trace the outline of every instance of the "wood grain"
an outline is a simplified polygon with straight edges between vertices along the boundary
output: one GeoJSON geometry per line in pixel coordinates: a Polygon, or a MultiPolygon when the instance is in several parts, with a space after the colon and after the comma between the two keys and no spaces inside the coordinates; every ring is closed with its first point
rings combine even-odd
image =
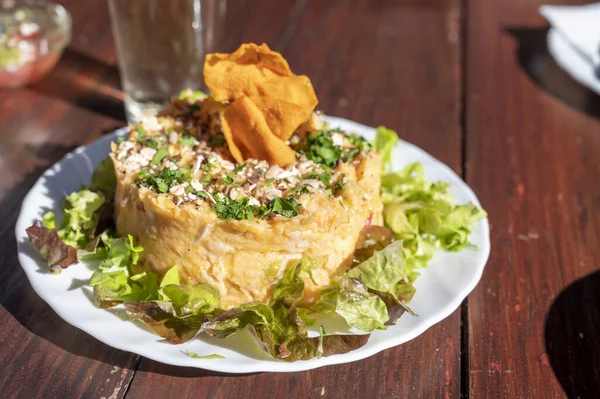
{"type": "MultiPolygon", "coordinates": [[[[69,151],[96,138],[102,133],[123,125],[120,121],[91,112],[90,107],[71,105],[94,97],[95,90],[102,94],[100,81],[104,81],[107,69],[103,63],[92,57],[94,51],[99,51],[106,40],[97,40],[92,37],[92,44],[85,46],[91,56],[77,56],[76,46],[70,46],[56,69],[46,78],[27,89],[0,91],[0,218],[3,222],[0,228],[0,353],[2,397],[43,398],[76,397],[123,397],[133,373],[139,357],[109,347],[63,321],[36,295],[18,264],[16,253],[17,246],[13,230],[23,197],[42,172],[69,151]],[[84,86],[79,82],[90,82],[84,86]]],[[[100,37],[110,33],[104,20],[104,25],[84,24],[85,20],[75,14],[74,37],[79,36],[92,26],[100,37]]],[[[117,87],[117,98],[112,104],[114,109],[122,110],[117,87]]],[[[113,74],[111,84],[119,86],[113,74]]],[[[106,2],[95,1],[99,7],[106,2]]],[[[87,11],[94,16],[94,8],[87,11]]]]}
{"type": "Polygon", "coordinates": [[[596,248],[600,238],[600,123],[600,98],[577,84],[553,63],[545,49],[546,25],[536,11],[542,1],[376,0],[318,1],[230,0],[222,51],[230,51],[243,41],[265,42],[283,53],[295,71],[312,77],[323,111],[371,125],[385,124],[462,173],[461,150],[465,155],[466,177],[491,215],[493,254],[481,283],[469,298],[464,333],[464,378],[461,391],[461,320],[459,311],[411,342],[362,361],[294,374],[266,373],[236,376],[168,366],[109,348],[63,322],[33,292],[17,264],[12,228],[23,196],[42,171],[70,149],[122,123],[121,93],[105,1],[63,0],[74,16],[74,40],[55,72],[27,89],[0,93],[0,215],[5,222],[0,227],[0,327],[1,397],[124,397],[231,397],[459,397],[596,397],[600,389],[600,304],[598,300],[600,257],[596,248]],[[461,54],[461,24],[467,20],[466,54],[461,54]],[[466,74],[460,66],[463,55],[466,59],[466,74]],[[461,138],[461,129],[466,129],[466,143],[461,138]]]}
{"type": "MultiPolygon", "coordinates": [[[[384,124],[399,131],[402,137],[421,146],[460,172],[460,50],[459,35],[460,11],[458,1],[397,2],[393,1],[309,1],[296,21],[289,21],[266,42],[275,47],[288,26],[298,25],[287,45],[280,49],[296,73],[306,74],[311,78],[320,102],[319,108],[328,114],[345,117],[370,125],[384,124]]],[[[137,398],[171,395],[212,398],[253,397],[275,398],[288,397],[344,398],[353,397],[458,397],[460,386],[460,314],[456,311],[452,316],[409,343],[355,363],[290,374],[265,373],[235,377],[198,370],[174,368],[143,359],[130,386],[128,397],[137,398]]],[[[267,9],[276,1],[260,1],[256,8],[267,9]]],[[[240,35],[240,41],[253,40],[250,28],[247,35],[240,35]]]]}
{"type": "Polygon", "coordinates": [[[600,268],[600,253],[597,249],[600,238],[600,171],[598,164],[600,145],[599,100],[558,69],[545,52],[545,23],[537,13],[538,1],[526,0],[518,2],[490,1],[469,1],[466,83],[467,181],[474,189],[488,211],[492,225],[492,254],[481,282],[468,301],[469,397],[559,398],[565,396],[586,398],[597,397],[599,391],[600,353],[597,337],[600,322],[599,287],[598,278],[589,275],[600,268]],[[573,288],[567,288],[572,282],[588,275],[573,288]]]}
{"type": "Polygon", "coordinates": [[[11,398],[104,396],[108,397],[114,393],[123,394],[131,377],[138,357],[109,347],[62,321],[33,291],[17,260],[14,226],[23,197],[42,172],[70,150],[114,127],[118,122],[76,108],[67,103],[47,98],[29,90],[0,92],[0,118],[3,122],[0,127],[0,218],[3,222],[0,226],[0,344],[0,362],[3,371],[0,375],[1,396],[11,398]]]}

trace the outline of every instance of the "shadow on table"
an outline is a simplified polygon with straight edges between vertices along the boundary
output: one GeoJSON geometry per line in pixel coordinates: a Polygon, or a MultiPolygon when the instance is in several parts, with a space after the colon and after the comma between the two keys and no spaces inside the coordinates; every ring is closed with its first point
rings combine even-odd
{"type": "MultiPolygon", "coordinates": [[[[10,190],[4,193],[4,197],[0,203],[0,217],[9,227],[3,233],[3,255],[0,259],[0,266],[5,277],[0,280],[0,305],[6,309],[22,326],[34,334],[73,354],[99,360],[119,367],[130,368],[136,365],[136,358],[132,355],[112,349],[73,327],[58,317],[52,310],[33,290],[20,266],[17,257],[17,243],[13,232],[20,205],[24,197],[34,183],[45,170],[47,166],[40,166],[33,170],[21,181],[10,190]]],[[[43,154],[36,154],[48,165],[55,162],[66,153],[71,151],[74,147],[60,146],[45,146],[43,154]]]]}
{"type": "Polygon", "coordinates": [[[545,338],[546,348],[552,368],[568,398],[597,398],[600,392],[600,270],[575,282],[566,288],[558,297],[551,307],[545,324],[545,338]]]}
{"type": "Polygon", "coordinates": [[[55,68],[45,77],[41,80],[32,84],[28,88],[48,96],[52,97],[71,103],[95,113],[101,114],[122,121],[126,121],[123,103],[118,68],[104,63],[83,53],[67,48],[55,68]]]}
{"type": "Polygon", "coordinates": [[[547,49],[546,39],[548,28],[530,28],[508,27],[503,30],[513,36],[518,42],[518,47],[516,54],[519,63],[536,85],[565,104],[589,115],[600,118],[600,96],[577,82],[554,62],[547,49]]]}
{"type": "Polygon", "coordinates": [[[145,358],[142,358],[141,362],[137,370],[138,372],[149,373],[154,373],[172,377],[185,378],[218,377],[230,377],[249,376],[261,374],[261,373],[234,374],[228,373],[224,373],[200,369],[199,368],[175,366],[162,363],[145,358]]]}

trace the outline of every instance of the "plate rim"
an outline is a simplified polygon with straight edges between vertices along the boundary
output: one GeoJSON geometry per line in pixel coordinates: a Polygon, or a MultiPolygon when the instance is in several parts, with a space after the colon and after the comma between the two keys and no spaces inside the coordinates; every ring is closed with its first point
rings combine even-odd
{"type": "MultiPolygon", "coordinates": [[[[71,316],[60,306],[55,307],[34,283],[31,275],[33,271],[22,265],[28,260],[20,247],[20,242],[24,234],[23,226],[28,225],[30,220],[25,221],[26,216],[23,212],[23,205],[30,200],[34,190],[46,175],[73,154],[84,152],[89,147],[104,141],[111,141],[116,137],[125,133],[130,129],[126,126],[115,130],[87,144],[80,146],[66,154],[41,174],[23,199],[15,227],[15,234],[17,241],[18,260],[36,294],[63,320],[74,327],[90,335],[99,341],[114,348],[135,354],[161,363],[184,367],[191,367],[232,374],[243,374],[259,372],[292,372],[310,370],[331,365],[350,363],[370,357],[386,349],[393,348],[412,340],[443,320],[456,311],[480,281],[489,257],[491,248],[489,224],[487,217],[480,221],[483,225],[482,243],[478,246],[477,257],[470,262],[477,264],[477,268],[462,291],[455,295],[447,305],[428,316],[429,322],[418,326],[402,334],[400,339],[393,337],[366,347],[340,355],[335,355],[318,359],[318,365],[311,361],[299,361],[290,363],[273,359],[268,361],[257,360],[258,367],[248,368],[232,368],[230,362],[208,361],[199,361],[183,364],[175,359],[156,356],[150,351],[145,352],[137,347],[133,351],[125,341],[117,342],[85,327],[84,323],[78,323],[76,318],[71,316]]],[[[408,146],[415,150],[445,172],[451,175],[476,206],[481,207],[479,200],[473,191],[454,170],[419,147],[401,139],[398,145],[408,146]]],[[[362,130],[374,131],[375,128],[346,119],[332,116],[325,116],[325,120],[331,124],[337,125],[349,124],[357,126],[362,130]]]]}

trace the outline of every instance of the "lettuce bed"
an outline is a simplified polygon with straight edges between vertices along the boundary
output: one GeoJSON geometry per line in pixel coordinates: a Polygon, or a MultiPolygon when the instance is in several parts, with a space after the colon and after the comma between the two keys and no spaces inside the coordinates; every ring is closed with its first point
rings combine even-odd
{"type": "MultiPolygon", "coordinates": [[[[356,248],[354,265],[341,280],[322,291],[319,301],[308,309],[297,305],[304,292],[304,281],[310,277],[315,261],[305,258],[289,267],[275,286],[269,303],[255,303],[228,310],[221,309],[218,291],[208,284],[186,285],[180,283],[177,265],[172,267],[162,280],[154,273],[132,273],[144,248],[136,244],[133,237],[115,237],[112,222],[115,179],[111,160],[107,159],[98,166],[90,186],[67,196],[64,201],[64,217],[58,229],[52,213],[44,215],[43,223],[37,222],[26,231],[54,273],[77,262],[77,250],[85,250],[81,260],[96,267],[90,281],[99,307],[106,308],[123,304],[130,318],[140,320],[169,343],[180,345],[202,332],[221,339],[247,328],[261,348],[274,358],[292,361],[344,353],[366,345],[369,335],[327,335],[322,326],[318,337],[309,337],[307,327],[315,323],[314,314],[338,313],[351,327],[368,332],[393,324],[405,312],[413,313],[407,305],[415,293],[413,282],[437,250],[459,251],[470,244],[467,236],[486,212],[470,204],[456,205],[447,183],[426,181],[420,164],[411,164],[401,171],[386,173],[381,177],[385,227],[370,226],[363,231],[356,248]]],[[[392,150],[398,142],[396,132],[378,127],[374,145],[389,165],[392,150]]]]}

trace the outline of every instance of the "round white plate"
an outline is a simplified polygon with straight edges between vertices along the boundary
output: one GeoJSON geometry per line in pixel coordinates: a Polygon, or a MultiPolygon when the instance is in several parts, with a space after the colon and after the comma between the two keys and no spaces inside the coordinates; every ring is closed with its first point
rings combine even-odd
{"type": "MultiPolygon", "coordinates": [[[[135,353],[157,361],[173,365],[195,367],[222,372],[234,373],[298,371],[359,360],[408,341],[451,314],[474,288],[479,281],[490,251],[488,220],[482,220],[469,238],[476,248],[468,248],[456,253],[440,252],[435,255],[428,268],[422,271],[415,284],[417,292],[410,306],[420,316],[416,317],[406,314],[387,330],[374,332],[365,346],[350,353],[291,363],[271,359],[260,350],[246,330],[225,339],[210,338],[203,334],[182,345],[173,345],[161,342],[161,338],[127,319],[123,309],[116,308],[105,310],[96,308],[92,302],[92,289],[86,285],[93,271],[84,264],[74,265],[57,275],[51,275],[41,258],[26,236],[25,229],[49,210],[56,212],[57,220],[61,220],[60,202],[65,195],[89,184],[94,167],[109,153],[109,144],[116,136],[125,134],[127,129],[121,129],[87,146],[78,148],[67,155],[43,174],[24,199],[16,230],[20,262],[32,286],[39,296],[50,305],[61,318],[112,347],[135,353]],[[217,353],[226,358],[205,360],[191,358],[185,354],[186,350],[202,355],[217,353]]],[[[427,179],[449,181],[458,203],[472,202],[480,206],[475,194],[452,170],[417,147],[401,141],[394,152],[394,169],[398,170],[408,163],[422,162],[427,179]]],[[[331,126],[358,133],[371,141],[374,137],[374,129],[344,119],[328,117],[331,126]]]]}
{"type": "Polygon", "coordinates": [[[600,79],[596,76],[593,64],[589,59],[574,48],[560,31],[555,28],[551,28],[547,34],[547,46],[550,54],[560,67],[572,76],[579,83],[600,95],[600,79]]]}

